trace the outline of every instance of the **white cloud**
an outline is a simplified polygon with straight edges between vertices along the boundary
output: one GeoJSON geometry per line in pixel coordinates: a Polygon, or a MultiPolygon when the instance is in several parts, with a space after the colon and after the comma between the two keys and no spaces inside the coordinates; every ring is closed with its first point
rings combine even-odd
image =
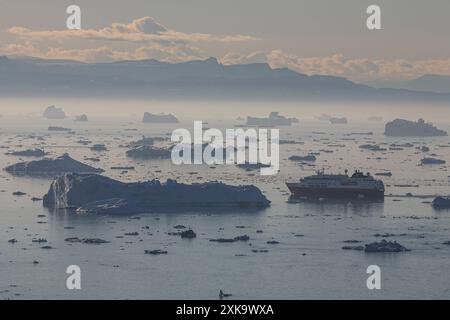
{"type": "Polygon", "coordinates": [[[229,53],[225,55],[220,59],[221,63],[226,64],[224,65],[238,64],[259,63],[266,63],[267,61],[267,54],[262,51],[258,51],[252,53],[248,55],[242,55],[238,53],[229,53]]]}
{"type": "Polygon", "coordinates": [[[156,43],[138,47],[135,49],[126,51],[122,50],[113,49],[107,46],[103,46],[94,48],[78,49],[67,49],[59,47],[50,47],[45,49],[41,49],[32,44],[29,40],[22,44],[10,44],[0,48],[1,53],[7,55],[19,55],[50,59],[65,59],[82,61],[87,62],[110,61],[121,60],[133,60],[154,59],[167,62],[179,62],[206,58],[200,50],[190,45],[182,44],[177,44],[163,45],[156,43]]]}
{"type": "Polygon", "coordinates": [[[7,32],[18,38],[16,43],[8,44],[0,48],[1,53],[9,55],[26,55],[44,58],[51,58],[72,59],[90,62],[97,61],[107,61],[121,59],[128,59],[133,60],[154,58],[161,61],[176,62],[205,58],[209,56],[195,46],[199,43],[208,43],[212,42],[227,43],[256,40],[254,37],[243,35],[215,35],[203,33],[186,33],[174,30],[168,28],[151,17],[144,17],[128,23],[114,23],[108,27],[97,29],[67,30],[51,30],[37,31],[19,26],[9,28],[7,32]],[[90,46],[97,41],[102,45],[95,47],[90,46]]]}
{"type": "Polygon", "coordinates": [[[159,23],[152,17],[146,17],[137,19],[128,24],[113,23],[110,29],[119,32],[135,33],[156,34],[160,34],[169,30],[166,27],[159,23]]]}
{"type": "Polygon", "coordinates": [[[24,39],[41,40],[63,40],[74,39],[116,41],[135,42],[153,42],[162,41],[185,42],[239,42],[243,41],[258,40],[255,37],[246,35],[215,35],[204,33],[187,33],[181,32],[167,28],[151,17],[146,17],[137,19],[128,24],[114,23],[109,27],[98,29],[64,30],[54,30],[34,31],[28,28],[17,26],[12,27],[8,29],[9,33],[24,39]]]}

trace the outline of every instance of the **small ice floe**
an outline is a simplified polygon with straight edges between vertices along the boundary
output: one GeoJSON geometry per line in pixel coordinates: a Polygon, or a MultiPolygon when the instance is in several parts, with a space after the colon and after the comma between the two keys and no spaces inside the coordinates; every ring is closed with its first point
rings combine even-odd
{"type": "Polygon", "coordinates": [[[90,146],[90,150],[95,151],[107,151],[107,149],[105,145],[106,144],[94,144],[91,148],[90,146]]]}
{"type": "Polygon", "coordinates": [[[49,126],[48,129],[48,131],[53,131],[68,132],[72,130],[73,129],[57,126],[49,126]]]}
{"type": "Polygon", "coordinates": [[[364,251],[368,253],[393,253],[411,251],[395,241],[387,241],[384,239],[379,242],[375,242],[368,244],[365,245],[364,251]]]}
{"type": "Polygon", "coordinates": [[[64,241],[71,243],[75,243],[94,244],[101,244],[108,243],[110,242],[99,238],[85,238],[81,239],[77,237],[69,237],[71,238],[66,238],[64,241]]]}
{"type": "Polygon", "coordinates": [[[441,164],[445,164],[446,162],[447,161],[436,158],[427,157],[422,159],[421,160],[420,164],[423,165],[428,165],[441,164]]]}
{"type": "Polygon", "coordinates": [[[385,151],[388,149],[384,148],[383,148],[375,144],[363,144],[365,145],[360,145],[359,148],[362,149],[366,149],[372,151],[385,151]]]}
{"type": "Polygon", "coordinates": [[[227,297],[231,297],[232,295],[233,294],[225,293],[221,290],[219,292],[219,298],[222,299],[227,297]]]}
{"type": "Polygon", "coordinates": [[[145,254],[156,255],[166,254],[169,252],[164,250],[158,249],[155,250],[144,250],[145,254]]]}
{"type": "Polygon", "coordinates": [[[380,173],[375,173],[376,176],[384,176],[391,177],[392,175],[392,173],[390,172],[378,172],[380,173]]]}
{"type": "Polygon", "coordinates": [[[317,160],[316,156],[311,154],[304,156],[291,156],[287,159],[289,160],[294,161],[304,161],[313,162],[317,160]]]}

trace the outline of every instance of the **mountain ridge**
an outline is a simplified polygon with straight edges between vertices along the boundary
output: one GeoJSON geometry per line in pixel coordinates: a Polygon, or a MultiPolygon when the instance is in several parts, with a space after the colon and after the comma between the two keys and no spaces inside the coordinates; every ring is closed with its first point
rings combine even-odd
{"type": "Polygon", "coordinates": [[[172,99],[233,99],[320,100],[336,99],[341,100],[423,100],[450,101],[450,94],[437,93],[391,88],[378,89],[367,85],[353,82],[345,78],[327,75],[306,75],[287,68],[272,68],[266,63],[261,63],[226,65],[222,64],[215,58],[174,63],[159,61],[154,59],[138,60],[125,60],[108,62],[88,63],[74,60],[0,56],[0,93],[4,96],[16,96],[117,97],[172,99]]]}

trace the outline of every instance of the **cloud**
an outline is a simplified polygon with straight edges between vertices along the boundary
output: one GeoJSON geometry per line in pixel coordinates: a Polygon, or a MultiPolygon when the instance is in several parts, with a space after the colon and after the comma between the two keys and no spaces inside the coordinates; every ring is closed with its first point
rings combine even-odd
{"type": "Polygon", "coordinates": [[[228,53],[220,61],[225,64],[265,62],[273,68],[279,68],[286,67],[308,75],[319,74],[326,75],[341,76],[355,81],[386,80],[401,80],[412,79],[425,74],[431,74],[450,75],[450,58],[438,59],[407,60],[405,59],[379,59],[357,58],[348,58],[341,54],[335,54],[331,56],[307,57],[301,57],[297,55],[285,53],[281,50],[273,50],[268,52],[262,52],[260,51],[244,55],[236,53],[228,53]]]}
{"type": "Polygon", "coordinates": [[[137,19],[128,24],[114,23],[109,27],[98,29],[64,30],[54,30],[34,31],[28,28],[17,26],[12,27],[8,29],[9,33],[24,39],[35,40],[66,40],[73,39],[96,40],[113,41],[136,42],[146,43],[150,42],[167,41],[188,43],[189,42],[238,42],[254,40],[259,40],[253,36],[243,35],[215,35],[204,33],[187,33],[181,32],[167,28],[151,17],[146,17],[137,19]]]}
{"type": "Polygon", "coordinates": [[[8,32],[18,38],[17,43],[7,44],[0,48],[1,53],[9,55],[24,55],[45,58],[71,59],[89,62],[120,60],[156,59],[161,61],[176,62],[207,58],[206,54],[195,46],[200,42],[225,42],[246,41],[254,38],[242,35],[215,35],[195,33],[186,33],[169,29],[151,17],[144,17],[128,23],[114,23],[107,27],[99,29],[63,30],[34,31],[24,27],[17,26],[9,28],[8,32]],[[92,47],[93,40],[100,41],[101,46],[92,47]]]}
{"type": "Polygon", "coordinates": [[[81,61],[86,62],[111,61],[122,60],[135,60],[154,59],[167,62],[179,62],[202,59],[206,57],[200,50],[190,45],[178,44],[163,45],[156,43],[138,47],[132,50],[119,50],[106,46],[82,49],[69,49],[58,47],[50,47],[43,49],[38,48],[29,41],[22,44],[10,44],[0,48],[1,53],[7,55],[14,55],[29,56],[48,59],[64,59],[81,61]]]}
{"type": "Polygon", "coordinates": [[[267,55],[265,52],[261,51],[257,51],[257,52],[250,53],[249,55],[242,55],[238,53],[228,53],[225,55],[220,59],[221,63],[226,64],[224,65],[238,64],[259,63],[266,63],[267,61],[267,55]]]}
{"type": "Polygon", "coordinates": [[[169,30],[166,27],[159,23],[152,17],[146,17],[137,19],[130,23],[129,24],[113,23],[111,29],[120,32],[136,33],[155,34],[160,34],[169,30]]]}

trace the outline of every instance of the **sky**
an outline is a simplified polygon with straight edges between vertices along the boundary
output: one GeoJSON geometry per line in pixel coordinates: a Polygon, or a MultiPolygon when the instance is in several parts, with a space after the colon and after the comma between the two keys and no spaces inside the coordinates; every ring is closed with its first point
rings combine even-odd
{"type": "Polygon", "coordinates": [[[326,74],[345,77],[355,81],[390,80],[412,79],[425,74],[450,74],[450,18],[450,0],[327,0],[155,0],[69,0],[27,0],[0,0],[0,54],[79,60],[89,62],[124,60],[154,59],[170,62],[178,62],[215,57],[224,64],[267,62],[273,67],[287,67],[306,74],[326,74]],[[81,7],[81,31],[66,30],[66,8],[73,3],[81,7]],[[366,9],[371,3],[381,7],[381,30],[368,30],[366,26],[366,9]]]}

